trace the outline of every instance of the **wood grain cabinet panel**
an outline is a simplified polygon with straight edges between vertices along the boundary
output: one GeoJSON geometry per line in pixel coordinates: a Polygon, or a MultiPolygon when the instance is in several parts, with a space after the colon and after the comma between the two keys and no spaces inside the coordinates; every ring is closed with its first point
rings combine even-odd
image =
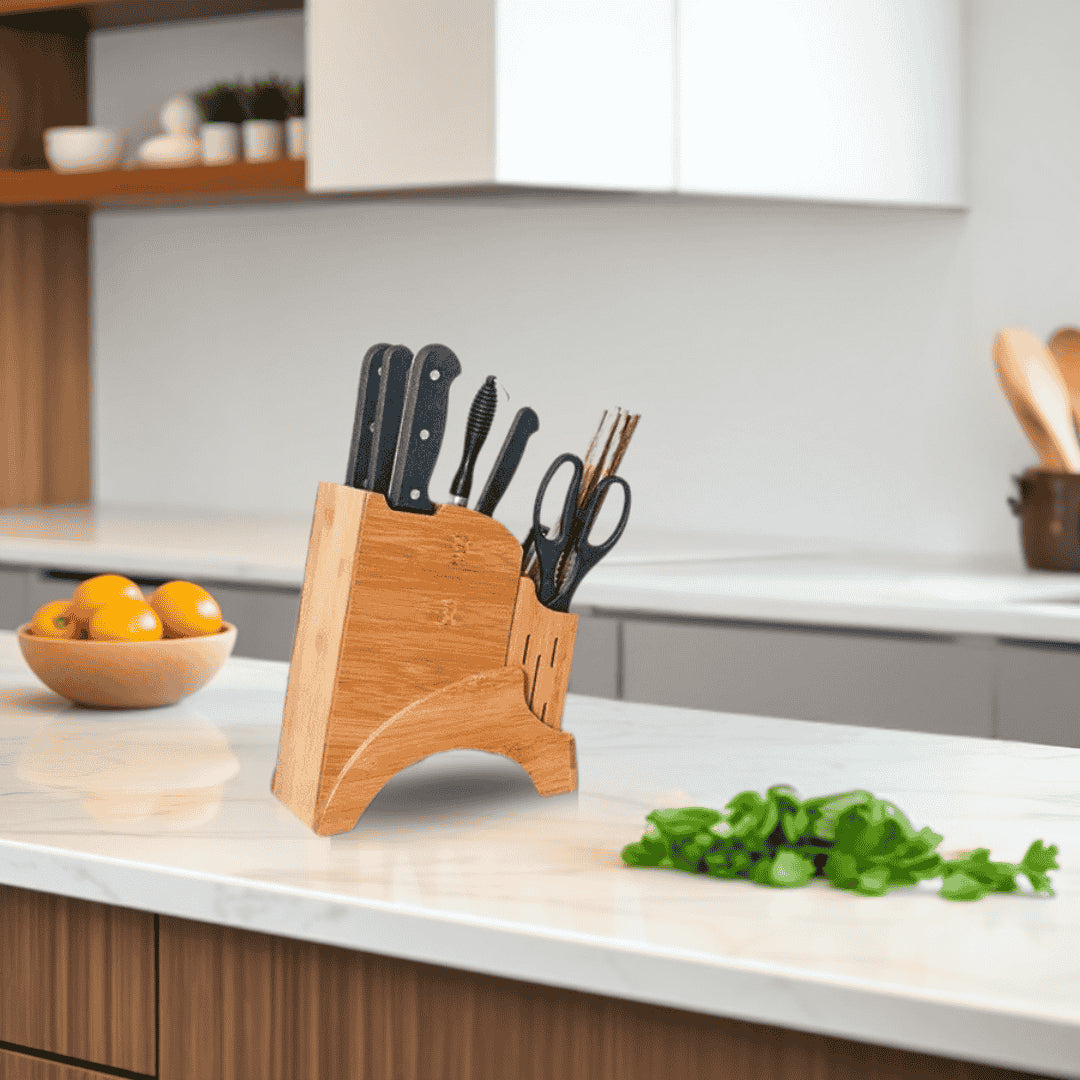
{"type": "Polygon", "coordinates": [[[697,1080],[1020,1080],[1030,1074],[671,1009],[163,917],[160,921],[161,1080],[509,1080],[648,1080],[693,1077],[697,1080]]]}
{"type": "Polygon", "coordinates": [[[8,1050],[0,1050],[0,1079],[5,1080],[115,1080],[115,1074],[109,1074],[8,1050]]]}
{"type": "Polygon", "coordinates": [[[977,642],[818,628],[778,627],[630,619],[624,621],[624,697],[628,700],[824,722],[985,737],[992,737],[993,641],[977,642]]]}
{"type": "Polygon", "coordinates": [[[0,885],[0,955],[3,969],[0,984],[0,1042],[49,1052],[87,1062],[149,1075],[155,1072],[155,919],[154,915],[0,885]]]}

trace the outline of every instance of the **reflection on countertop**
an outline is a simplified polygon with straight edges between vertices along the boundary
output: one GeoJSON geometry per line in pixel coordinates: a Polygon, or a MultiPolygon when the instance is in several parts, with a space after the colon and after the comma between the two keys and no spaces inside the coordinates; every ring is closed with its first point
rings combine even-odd
{"type": "Polygon", "coordinates": [[[212,821],[220,810],[224,783],[239,772],[239,762],[223,732],[200,713],[190,710],[170,715],[165,726],[151,709],[121,714],[79,710],[71,716],[44,720],[27,738],[15,770],[19,780],[46,788],[63,798],[79,798],[83,809],[93,818],[119,826],[148,822],[154,827],[190,829],[212,821]]]}

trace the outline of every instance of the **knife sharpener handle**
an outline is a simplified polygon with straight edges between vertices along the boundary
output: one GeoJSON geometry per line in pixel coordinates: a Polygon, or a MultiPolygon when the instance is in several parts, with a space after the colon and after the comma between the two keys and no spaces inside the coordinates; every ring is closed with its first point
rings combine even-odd
{"type": "Polygon", "coordinates": [[[488,376],[474,398],[468,416],[462,460],[452,482],[450,491],[456,505],[467,505],[477,457],[489,433],[496,412],[497,400],[496,380],[494,376],[488,376]]]}

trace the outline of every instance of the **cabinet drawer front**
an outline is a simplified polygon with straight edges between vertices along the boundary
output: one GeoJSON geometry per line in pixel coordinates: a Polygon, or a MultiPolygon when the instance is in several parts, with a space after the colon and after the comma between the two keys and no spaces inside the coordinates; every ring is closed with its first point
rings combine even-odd
{"type": "Polygon", "coordinates": [[[992,649],[964,642],[821,629],[695,624],[628,619],[624,624],[624,697],[629,700],[855,725],[987,737],[992,735],[992,649]]]}
{"type": "Polygon", "coordinates": [[[29,571],[20,567],[0,567],[0,629],[13,630],[30,619],[35,609],[30,608],[28,594],[28,583],[29,571]]]}
{"type": "Polygon", "coordinates": [[[0,1076],[5,1080],[116,1080],[113,1076],[88,1069],[33,1057],[33,1056],[0,1049],[0,1076]]]}
{"type": "Polygon", "coordinates": [[[568,685],[569,692],[613,699],[618,696],[618,623],[616,618],[579,614],[572,667],[568,685]]]}
{"type": "Polygon", "coordinates": [[[996,736],[1005,739],[1080,748],[1080,647],[1069,645],[1003,643],[997,649],[996,694],[997,719],[996,736]]]}
{"type": "Polygon", "coordinates": [[[0,1041],[145,1074],[155,1073],[156,1011],[155,934],[154,915],[0,885],[0,954],[3,958],[3,984],[8,992],[0,993],[0,1041]]]}

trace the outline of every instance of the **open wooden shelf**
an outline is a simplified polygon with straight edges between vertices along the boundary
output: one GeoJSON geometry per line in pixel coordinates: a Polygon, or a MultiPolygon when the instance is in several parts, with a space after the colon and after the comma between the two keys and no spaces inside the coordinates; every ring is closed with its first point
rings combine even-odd
{"type": "Polygon", "coordinates": [[[47,169],[17,170],[0,170],[0,206],[50,206],[72,204],[96,206],[150,204],[158,201],[199,203],[231,201],[264,201],[274,198],[300,198],[305,196],[305,161],[283,160],[257,164],[239,163],[227,165],[157,168],[122,169],[91,173],[59,174],[47,169]]]}
{"type": "Polygon", "coordinates": [[[303,0],[93,0],[76,4],[68,0],[0,0],[0,23],[21,27],[48,29],[69,26],[73,29],[96,29],[276,11],[303,10],[303,0]]]}

